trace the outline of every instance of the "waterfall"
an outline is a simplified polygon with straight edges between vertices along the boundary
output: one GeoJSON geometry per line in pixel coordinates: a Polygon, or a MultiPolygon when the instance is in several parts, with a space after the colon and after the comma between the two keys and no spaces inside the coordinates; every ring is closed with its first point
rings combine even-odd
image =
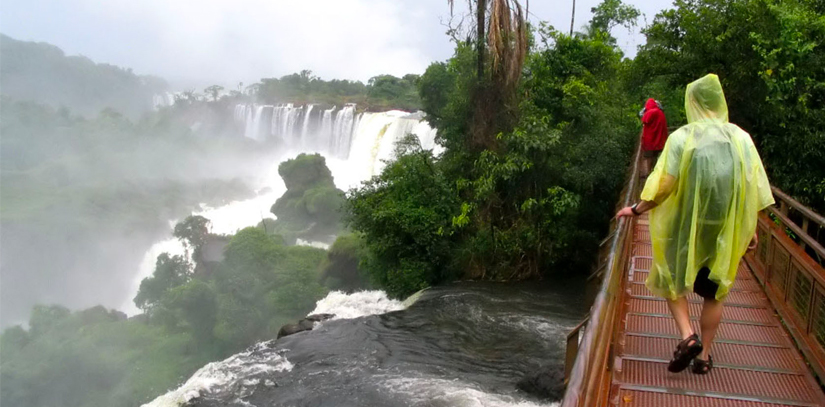
{"type": "Polygon", "coordinates": [[[334,105],[331,109],[325,110],[323,114],[322,119],[318,140],[321,141],[326,140],[330,140],[332,133],[332,128],[333,124],[332,117],[332,113],[335,109],[334,105]]]}
{"type": "Polygon", "coordinates": [[[253,105],[248,105],[245,109],[245,116],[246,116],[244,137],[257,140],[255,132],[256,129],[254,119],[255,118],[253,105]]]}
{"type": "Polygon", "coordinates": [[[265,106],[262,105],[255,108],[255,113],[253,123],[253,134],[252,138],[258,141],[263,141],[264,139],[260,131],[261,125],[261,120],[265,106]]]}
{"type": "Polygon", "coordinates": [[[286,113],[285,134],[285,139],[291,140],[291,145],[299,145],[300,139],[295,133],[295,126],[298,118],[300,114],[300,108],[294,108],[292,104],[288,104],[286,113]]]}
{"type": "Polygon", "coordinates": [[[345,159],[348,157],[353,129],[353,125],[355,109],[355,105],[349,104],[337,112],[334,124],[332,135],[330,139],[330,153],[338,157],[345,159]]]}
{"type": "Polygon", "coordinates": [[[329,158],[347,161],[354,171],[354,179],[363,180],[379,173],[384,165],[381,160],[392,159],[395,143],[408,134],[415,134],[423,149],[432,150],[438,155],[443,148],[435,143],[436,130],[429,126],[421,112],[411,114],[403,111],[392,111],[377,113],[356,113],[356,104],[347,104],[341,108],[324,109],[314,114],[316,105],[296,106],[290,103],[275,105],[236,105],[233,118],[243,127],[245,137],[259,141],[265,141],[271,137],[282,142],[284,147],[292,152],[323,153],[329,158]]]}
{"type": "Polygon", "coordinates": [[[301,143],[302,147],[307,147],[307,135],[309,128],[309,122],[311,117],[311,113],[314,105],[308,103],[305,107],[306,110],[304,116],[301,135],[301,143]]]}

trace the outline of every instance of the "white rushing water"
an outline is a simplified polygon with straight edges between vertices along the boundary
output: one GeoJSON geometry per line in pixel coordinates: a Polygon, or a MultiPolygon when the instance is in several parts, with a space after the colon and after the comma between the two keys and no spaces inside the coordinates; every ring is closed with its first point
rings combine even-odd
{"type": "MultiPolygon", "coordinates": [[[[247,386],[255,386],[259,384],[258,376],[265,373],[291,371],[293,366],[281,353],[269,351],[268,341],[258,344],[246,351],[232,356],[222,361],[209,363],[200,369],[180,387],[161,396],[142,406],[149,407],[175,407],[180,406],[206,393],[219,393],[227,391],[226,386],[232,383],[240,383],[247,386]]],[[[265,386],[273,386],[274,383],[264,383],[265,386]]]]}
{"type": "Polygon", "coordinates": [[[530,401],[521,401],[509,396],[486,392],[458,379],[452,380],[430,377],[415,377],[393,376],[382,379],[382,384],[389,392],[402,395],[407,399],[408,405],[417,406],[481,407],[558,407],[559,403],[540,404],[530,401]]]}
{"type": "Polygon", "coordinates": [[[362,291],[349,294],[339,291],[332,291],[327,296],[316,303],[316,308],[307,315],[320,314],[334,314],[334,319],[351,319],[371,315],[383,314],[388,312],[401,310],[405,308],[402,302],[388,298],[386,292],[376,290],[374,291],[362,291]]]}

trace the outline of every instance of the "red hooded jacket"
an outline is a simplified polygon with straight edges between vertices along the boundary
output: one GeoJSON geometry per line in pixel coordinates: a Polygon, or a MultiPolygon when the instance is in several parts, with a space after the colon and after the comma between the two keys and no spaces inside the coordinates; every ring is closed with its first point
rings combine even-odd
{"type": "Polygon", "coordinates": [[[654,99],[652,98],[647,100],[645,107],[645,112],[642,118],[643,127],[642,144],[642,149],[648,151],[661,151],[665,144],[668,134],[667,124],[665,116],[663,112],[657,105],[654,99]]]}

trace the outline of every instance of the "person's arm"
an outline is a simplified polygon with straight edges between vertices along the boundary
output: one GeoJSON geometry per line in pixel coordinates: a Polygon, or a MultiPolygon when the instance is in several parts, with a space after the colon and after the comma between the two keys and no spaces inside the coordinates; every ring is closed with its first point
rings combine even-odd
{"type": "Polygon", "coordinates": [[[642,200],[635,206],[635,214],[632,209],[631,211],[632,205],[621,209],[616,215],[617,219],[623,216],[637,216],[654,208],[660,204],[657,202],[662,202],[673,192],[676,182],[676,178],[671,175],[667,174],[662,177],[659,186],[659,188],[655,196],[655,201],[642,200]]]}
{"type": "Polygon", "coordinates": [[[638,203],[634,205],[623,208],[616,214],[616,218],[637,216],[654,208],[659,205],[656,202],[643,200],[638,203]]]}
{"type": "Polygon", "coordinates": [[[754,250],[757,248],[758,244],[758,232],[755,232],[753,237],[747,249],[749,251],[754,250]]]}

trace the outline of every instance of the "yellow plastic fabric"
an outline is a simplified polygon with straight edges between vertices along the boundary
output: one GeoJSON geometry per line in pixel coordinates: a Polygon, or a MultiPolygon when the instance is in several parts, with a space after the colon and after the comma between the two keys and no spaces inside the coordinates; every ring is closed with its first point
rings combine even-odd
{"type": "Polygon", "coordinates": [[[761,160],[749,134],[729,121],[726,102],[718,77],[711,74],[687,85],[685,107],[689,123],[670,135],[654,170],[648,178],[641,196],[642,200],[653,201],[660,204],[649,212],[653,257],[653,265],[645,285],[658,295],[672,300],[691,292],[698,271],[705,266],[710,269],[709,279],[719,285],[716,298],[721,300],[726,297],[734,281],[740,260],[755,232],[758,212],[774,202],[767,177],[761,160]]]}

